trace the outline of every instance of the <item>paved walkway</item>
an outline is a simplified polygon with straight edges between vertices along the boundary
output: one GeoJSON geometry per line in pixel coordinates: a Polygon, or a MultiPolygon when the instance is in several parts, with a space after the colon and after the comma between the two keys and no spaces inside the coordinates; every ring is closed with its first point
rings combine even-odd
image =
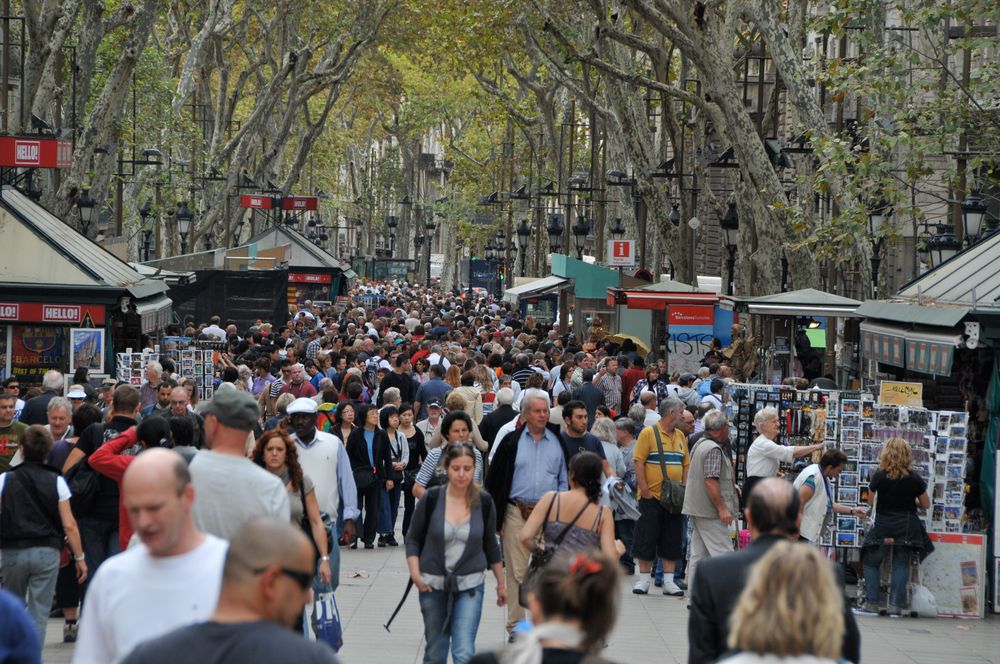
{"type": "MultiPolygon", "coordinates": [[[[414,590],[388,634],[383,627],[405,588],[407,575],[403,552],[401,548],[352,551],[343,550],[341,586],[337,595],[345,632],[345,645],[340,655],[344,663],[387,664],[417,664],[423,661],[422,623],[414,590]]],[[[859,616],[858,621],[862,636],[862,660],[869,663],[964,664],[1000,663],[1000,615],[981,621],[963,621],[947,619],[894,619],[859,616]]],[[[606,659],[623,664],[662,664],[687,661],[687,611],[685,601],[652,593],[646,597],[632,596],[629,580],[621,589],[619,617],[605,654],[606,659]]],[[[496,606],[494,585],[489,581],[477,643],[478,650],[498,649],[504,642],[504,610],[496,606]]],[[[61,643],[61,620],[50,620],[43,661],[47,664],[69,663],[73,646],[61,643]]]]}

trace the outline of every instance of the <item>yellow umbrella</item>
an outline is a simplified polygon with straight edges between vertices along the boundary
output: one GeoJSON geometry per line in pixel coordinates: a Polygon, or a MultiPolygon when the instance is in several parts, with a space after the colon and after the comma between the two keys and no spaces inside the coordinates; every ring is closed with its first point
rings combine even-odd
{"type": "Polygon", "coordinates": [[[633,335],[618,333],[608,337],[611,341],[620,345],[627,339],[631,340],[636,345],[637,353],[642,357],[644,357],[651,351],[646,342],[633,335]]]}

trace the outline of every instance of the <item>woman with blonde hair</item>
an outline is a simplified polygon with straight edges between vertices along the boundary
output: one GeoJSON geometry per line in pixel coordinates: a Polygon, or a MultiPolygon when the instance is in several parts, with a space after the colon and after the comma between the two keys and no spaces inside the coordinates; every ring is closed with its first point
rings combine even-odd
{"type": "Polygon", "coordinates": [[[457,388],[461,386],[461,370],[456,363],[452,363],[448,369],[444,378],[444,382],[448,384],[453,388],[457,388]]]}
{"type": "Polygon", "coordinates": [[[718,661],[722,664],[759,664],[779,662],[783,664],[832,664],[839,661],[845,628],[841,591],[835,581],[832,566],[815,548],[782,540],[774,544],[754,566],[731,617],[728,646],[737,653],[718,661]]]}
{"type": "Polygon", "coordinates": [[[865,590],[865,603],[855,612],[870,615],[876,613],[898,618],[907,601],[906,592],[910,565],[915,554],[922,560],[934,550],[917,512],[917,508],[927,509],[930,503],[926,482],[912,471],[912,453],[907,442],[896,436],[885,442],[880,456],[879,469],[872,475],[868,489],[868,500],[876,514],[874,524],[868,529],[862,547],[865,590]],[[879,607],[880,574],[881,564],[892,550],[888,603],[884,610],[879,607]]]}

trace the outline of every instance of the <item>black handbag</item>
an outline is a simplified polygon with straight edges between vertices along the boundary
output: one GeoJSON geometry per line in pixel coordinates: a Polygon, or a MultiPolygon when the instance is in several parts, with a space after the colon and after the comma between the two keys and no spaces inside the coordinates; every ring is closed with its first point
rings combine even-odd
{"type": "MultiPolygon", "coordinates": [[[[299,490],[301,502],[303,507],[302,517],[299,525],[313,544],[317,557],[320,555],[319,548],[313,536],[311,523],[309,517],[306,505],[306,496],[304,490],[304,482],[300,482],[299,490]]],[[[320,518],[323,524],[327,542],[327,555],[333,550],[333,529],[335,524],[331,518],[326,512],[320,511],[320,518]]]]}
{"type": "Polygon", "coordinates": [[[576,523],[590,504],[586,503],[570,523],[561,530],[551,542],[546,542],[542,545],[544,526],[548,521],[557,496],[554,496],[549,506],[538,538],[539,544],[530,556],[529,563],[523,579],[519,587],[519,604],[523,607],[528,608],[528,594],[532,591],[545,567],[550,563],[568,532],[576,523]]]}
{"type": "Polygon", "coordinates": [[[361,467],[353,470],[356,487],[359,491],[364,491],[376,481],[376,475],[371,467],[361,467]]]}
{"type": "Polygon", "coordinates": [[[86,457],[67,471],[65,475],[65,480],[71,492],[70,505],[73,513],[77,518],[91,514],[99,488],[99,474],[91,468],[86,457]]]}

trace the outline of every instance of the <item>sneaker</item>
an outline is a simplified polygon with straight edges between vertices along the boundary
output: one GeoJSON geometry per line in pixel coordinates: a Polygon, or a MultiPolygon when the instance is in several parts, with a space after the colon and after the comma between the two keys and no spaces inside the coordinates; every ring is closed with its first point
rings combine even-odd
{"type": "Polygon", "coordinates": [[[888,617],[897,619],[902,617],[901,612],[897,609],[892,610],[888,611],[888,617]]]}
{"type": "Polygon", "coordinates": [[[360,539],[355,539],[350,545],[349,549],[358,549],[360,539]]]}
{"type": "Polygon", "coordinates": [[[662,592],[665,596],[679,597],[683,596],[684,592],[676,583],[672,582],[668,582],[664,581],[662,592]]]}
{"type": "Polygon", "coordinates": [[[364,547],[367,549],[372,549],[376,548],[374,541],[370,540],[368,540],[364,542],[364,547]]]}
{"type": "Polygon", "coordinates": [[[879,615],[879,611],[877,607],[873,607],[866,602],[864,602],[856,607],[852,609],[853,614],[858,615],[863,615],[872,616],[879,615]]]}
{"type": "Polygon", "coordinates": [[[387,535],[385,540],[386,544],[391,547],[396,547],[400,545],[394,536],[394,534],[387,535]]]}
{"type": "Polygon", "coordinates": [[[385,535],[379,535],[377,544],[378,548],[382,548],[388,546],[387,543],[387,539],[385,535]]]}
{"type": "Polygon", "coordinates": [[[63,630],[63,643],[73,643],[77,641],[78,627],[78,623],[65,623],[63,630]]]}
{"type": "Polygon", "coordinates": [[[650,583],[650,577],[646,574],[642,574],[633,586],[632,590],[633,594],[644,595],[648,594],[650,583]]]}
{"type": "Polygon", "coordinates": [[[675,577],[675,582],[677,586],[683,590],[688,590],[688,586],[685,579],[676,579],[675,577]]]}

